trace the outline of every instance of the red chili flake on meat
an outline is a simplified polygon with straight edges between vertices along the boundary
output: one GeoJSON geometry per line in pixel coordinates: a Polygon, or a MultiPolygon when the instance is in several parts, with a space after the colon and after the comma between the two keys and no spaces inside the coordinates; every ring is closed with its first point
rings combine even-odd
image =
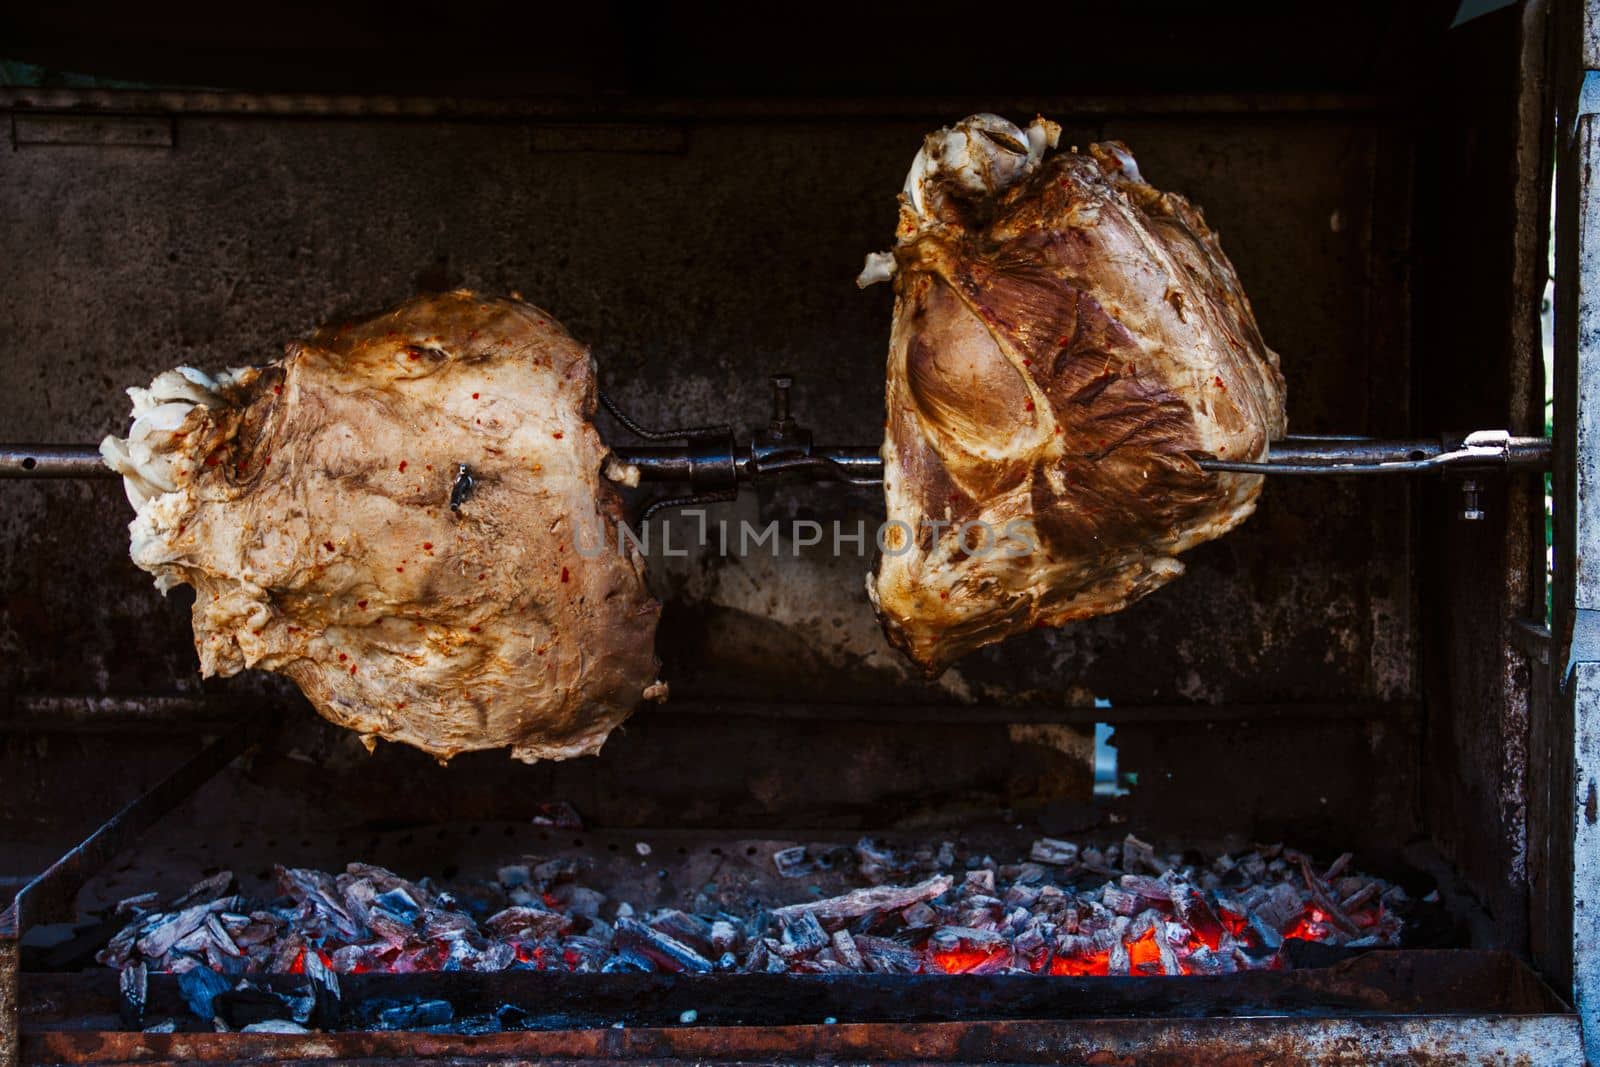
{"type": "Polygon", "coordinates": [[[358,608],[363,610],[367,608],[368,604],[368,601],[363,599],[363,600],[358,601],[358,608]]]}
{"type": "Polygon", "coordinates": [[[477,625],[470,625],[467,630],[472,633],[477,633],[481,631],[481,627],[477,625]]]}
{"type": "Polygon", "coordinates": [[[1220,376],[1215,376],[1213,382],[1214,386],[1225,391],[1227,388],[1223,380],[1220,376]]]}
{"type": "Polygon", "coordinates": [[[404,472],[407,468],[409,462],[402,460],[398,466],[398,472],[404,472]]]}
{"type": "Polygon", "coordinates": [[[472,399],[477,400],[481,395],[475,391],[472,395],[472,399]]]}
{"type": "Polygon", "coordinates": [[[479,331],[475,329],[470,331],[468,337],[469,340],[475,340],[479,335],[479,331]]]}
{"type": "Polygon", "coordinates": [[[1057,425],[1054,432],[1058,435],[1065,433],[1064,432],[1063,426],[1057,425]]]}
{"type": "Polygon", "coordinates": [[[396,706],[397,709],[403,709],[407,707],[408,701],[399,701],[396,706]]]}
{"type": "Polygon", "coordinates": [[[217,466],[221,461],[221,453],[218,451],[211,454],[206,458],[204,462],[206,466],[217,466]]]}
{"type": "Polygon", "coordinates": [[[353,676],[357,673],[357,669],[356,665],[352,664],[349,669],[349,673],[353,676]]]}
{"type": "Polygon", "coordinates": [[[347,654],[343,653],[338,653],[338,659],[340,662],[344,662],[348,660],[347,654]]]}
{"type": "Polygon", "coordinates": [[[1023,366],[1028,367],[1032,366],[1031,359],[1025,357],[1022,361],[1023,366]]]}
{"type": "Polygon", "coordinates": [[[322,546],[328,551],[332,552],[335,548],[334,544],[330,541],[325,541],[322,546]]]}
{"type": "Polygon", "coordinates": [[[554,439],[561,440],[565,435],[560,431],[555,431],[552,435],[554,439]]]}
{"type": "Polygon", "coordinates": [[[273,391],[275,395],[281,395],[283,390],[281,385],[273,385],[273,391]]]}
{"type": "Polygon", "coordinates": [[[431,465],[426,465],[425,469],[428,471],[432,471],[434,467],[430,464],[431,465]]]}
{"type": "Polygon", "coordinates": [[[1024,408],[1025,411],[1031,412],[1035,411],[1035,405],[1034,400],[1030,399],[1025,401],[1024,408]]]}
{"type": "Polygon", "coordinates": [[[948,600],[949,595],[947,591],[941,591],[940,596],[940,600],[948,600]]]}
{"type": "Polygon", "coordinates": [[[413,360],[419,359],[421,354],[414,349],[409,349],[407,352],[408,359],[413,360]]]}
{"type": "Polygon", "coordinates": [[[301,632],[301,628],[294,626],[287,626],[286,628],[287,632],[292,633],[297,633],[301,632]]]}
{"type": "Polygon", "coordinates": [[[561,571],[561,582],[566,583],[568,582],[570,578],[569,569],[564,566],[561,571]]]}
{"type": "Polygon", "coordinates": [[[433,547],[432,542],[423,542],[422,548],[427,551],[431,551],[433,547]]]}
{"type": "Polygon", "coordinates": [[[180,535],[184,533],[186,528],[186,523],[181,523],[177,529],[177,533],[180,535]]]}
{"type": "Polygon", "coordinates": [[[396,566],[395,570],[398,573],[404,573],[404,566],[396,566]]]}
{"type": "Polygon", "coordinates": [[[486,573],[480,573],[477,577],[480,581],[486,579],[486,573]]]}

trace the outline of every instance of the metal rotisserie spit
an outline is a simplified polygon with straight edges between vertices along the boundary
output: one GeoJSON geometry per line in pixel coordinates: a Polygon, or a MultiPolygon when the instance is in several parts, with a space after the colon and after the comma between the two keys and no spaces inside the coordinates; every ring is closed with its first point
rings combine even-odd
{"type": "MultiPolygon", "coordinates": [[[[195,30],[171,40],[125,18],[26,17],[0,94],[12,137],[0,171],[2,645],[0,1063],[361,1061],[1582,1062],[1595,1043],[1589,722],[1593,666],[1587,543],[1587,212],[1586,5],[1527,2],[1459,21],[1429,5],[1359,5],[1338,28],[1303,13],[1172,14],[1136,53],[1024,64],[978,48],[954,72],[915,58],[934,24],[820,9],[780,34],[731,16],[594,9],[543,23],[505,9],[502,25],[566,42],[548,59],[484,54],[482,20],[376,31],[352,23],[195,30]],[[396,73],[393,56],[426,46],[432,62],[396,73]]],[[[1120,40],[1133,16],[1069,5],[1037,26],[1040,39],[1120,40]]]]}

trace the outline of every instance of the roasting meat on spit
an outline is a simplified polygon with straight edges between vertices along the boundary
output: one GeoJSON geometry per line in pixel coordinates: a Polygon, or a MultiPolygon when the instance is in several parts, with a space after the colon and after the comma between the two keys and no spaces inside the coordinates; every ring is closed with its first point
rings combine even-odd
{"type": "Polygon", "coordinates": [[[523,302],[460,292],[419,297],[366,320],[324,328],[271,364],[209,376],[189,368],[162,373],[146,388],[132,388],[133,424],[126,438],[107,437],[101,453],[123,477],[137,514],[130,527],[132,559],[165,591],[183,582],[194,586],[193,628],[202,674],[228,676],[255,667],[290,676],[323,716],[364,736],[404,742],[444,759],[466,750],[506,747],[525,762],[592,754],[642,699],[663,697],[653,642],[660,607],[646,591],[642,559],[614,536],[621,501],[602,475],[608,454],[591,423],[597,392],[590,355],[548,314],[523,302]]]}
{"type": "Polygon", "coordinates": [[[1264,344],[1238,276],[1198,208],[1143,181],[1129,149],[1115,141],[1053,154],[1060,127],[1038,118],[1025,130],[993,115],[977,115],[928,136],[906,179],[893,252],[870,255],[859,285],[892,279],[896,298],[887,372],[887,428],[882,453],[889,525],[869,591],[891,640],[931,673],[964,654],[1021,631],[1117,611],[1183,573],[1177,554],[1230,530],[1253,513],[1261,476],[1203,472],[1196,459],[1261,460],[1285,430],[1284,385],[1276,354],[1264,344]]]}

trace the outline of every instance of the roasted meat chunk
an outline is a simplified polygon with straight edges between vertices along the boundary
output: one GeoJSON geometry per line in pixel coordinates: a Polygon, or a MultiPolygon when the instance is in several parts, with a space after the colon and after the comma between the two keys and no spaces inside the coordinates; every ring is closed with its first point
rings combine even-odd
{"type": "Polygon", "coordinates": [[[882,451],[889,526],[870,592],[890,639],[932,674],[967,652],[1021,631],[1117,611],[1183,573],[1178,553],[1229,531],[1251,514],[1262,485],[1260,476],[1206,472],[1195,462],[1204,457],[1259,461],[1285,429],[1284,386],[1276,354],[1264,343],[1237,274],[1198,208],[1143,181],[1128,149],[1116,141],[1053,154],[1060,128],[1039,118],[1025,130],[993,115],[979,115],[928,136],[906,180],[893,252],[870,255],[859,284],[892,279],[896,298],[887,370],[887,429],[882,451]]]}
{"type": "Polygon", "coordinates": [[[365,736],[404,742],[445,759],[465,750],[506,747],[525,762],[592,754],[642,699],[662,696],[653,643],[659,607],[646,590],[642,559],[614,535],[620,500],[601,474],[608,454],[590,421],[597,395],[590,355],[550,315],[524,302],[460,292],[419,297],[365,320],[322,328],[275,363],[208,376],[189,367],[160,374],[148,388],[131,388],[134,422],[126,438],[107,437],[101,453],[123,476],[132,505],[131,555],[163,592],[183,582],[194,586],[193,628],[202,674],[227,676],[254,667],[291,677],[322,715],[365,736]]]}

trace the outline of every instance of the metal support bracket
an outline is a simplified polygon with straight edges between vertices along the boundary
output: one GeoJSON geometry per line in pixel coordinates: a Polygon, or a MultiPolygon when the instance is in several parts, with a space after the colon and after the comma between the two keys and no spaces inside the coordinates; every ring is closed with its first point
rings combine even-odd
{"type": "Polygon", "coordinates": [[[111,817],[95,831],[22,888],[0,916],[0,1067],[20,1067],[20,939],[35,923],[72,920],[78,895],[84,884],[121,851],[133,844],[142,834],[264,736],[265,716],[256,712],[210,744],[166,778],[111,817]]]}

